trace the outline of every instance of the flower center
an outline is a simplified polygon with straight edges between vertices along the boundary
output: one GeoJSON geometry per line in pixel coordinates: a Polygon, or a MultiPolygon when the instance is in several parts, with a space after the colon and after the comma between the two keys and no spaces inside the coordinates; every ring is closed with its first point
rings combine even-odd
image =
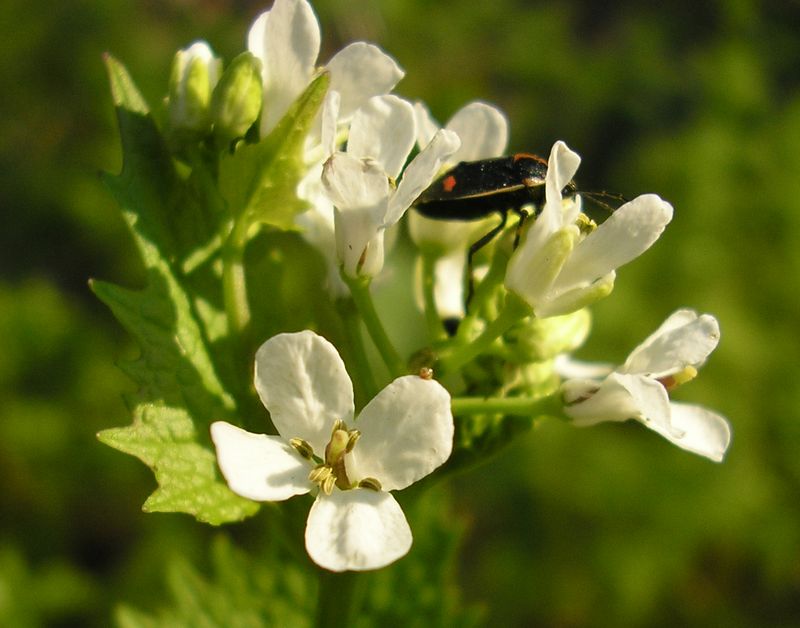
{"type": "MultiPolygon", "coordinates": [[[[366,488],[379,491],[382,485],[376,478],[365,478],[357,482],[351,481],[348,476],[345,462],[347,454],[352,452],[361,434],[357,429],[349,430],[343,420],[337,419],[332,429],[330,439],[325,448],[325,454],[324,461],[316,465],[309,474],[309,481],[319,486],[322,491],[328,496],[332,493],[334,486],[342,490],[348,490],[356,488],[366,488]]],[[[301,439],[291,439],[291,444],[302,456],[310,460],[317,460],[310,445],[301,439]]]]}

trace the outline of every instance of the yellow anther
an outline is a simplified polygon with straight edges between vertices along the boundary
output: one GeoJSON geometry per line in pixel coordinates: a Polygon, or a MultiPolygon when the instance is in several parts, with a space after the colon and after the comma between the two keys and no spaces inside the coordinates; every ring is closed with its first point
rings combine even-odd
{"type": "Polygon", "coordinates": [[[311,460],[314,454],[313,449],[309,443],[303,439],[299,438],[291,438],[289,441],[290,446],[292,446],[303,458],[311,460]]]}
{"type": "Polygon", "coordinates": [[[697,369],[690,365],[676,373],[662,378],[658,380],[668,391],[672,391],[679,386],[688,382],[695,378],[697,374],[697,369]]]}
{"type": "Polygon", "coordinates": [[[375,478],[368,477],[363,479],[358,482],[358,488],[364,488],[369,489],[375,491],[381,491],[382,487],[381,483],[375,478]]]}
{"type": "Polygon", "coordinates": [[[336,476],[332,473],[321,483],[321,489],[326,495],[330,495],[336,483],[336,476]]]}
{"type": "Polygon", "coordinates": [[[348,440],[347,444],[345,448],[345,452],[348,453],[352,452],[358,440],[360,439],[361,435],[360,431],[354,429],[348,432],[348,440]]]}

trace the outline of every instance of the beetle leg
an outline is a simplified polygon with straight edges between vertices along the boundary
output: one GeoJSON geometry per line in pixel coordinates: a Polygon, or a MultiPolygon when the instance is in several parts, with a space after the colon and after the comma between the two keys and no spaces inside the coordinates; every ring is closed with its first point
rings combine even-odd
{"type": "Polygon", "coordinates": [[[515,238],[513,244],[513,249],[516,249],[519,243],[521,234],[522,228],[526,220],[530,215],[528,211],[521,207],[519,208],[514,208],[515,212],[518,214],[519,218],[518,224],[516,229],[515,238]]]}
{"type": "Polygon", "coordinates": [[[468,290],[465,305],[467,310],[474,293],[474,277],[473,258],[476,253],[498,235],[502,231],[505,226],[507,221],[508,211],[504,210],[500,212],[501,216],[501,222],[495,227],[470,246],[467,261],[468,285],[468,290]]]}

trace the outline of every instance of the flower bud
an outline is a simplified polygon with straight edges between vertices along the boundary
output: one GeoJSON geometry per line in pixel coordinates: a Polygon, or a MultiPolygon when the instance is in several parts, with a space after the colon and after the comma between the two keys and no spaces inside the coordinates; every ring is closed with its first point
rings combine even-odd
{"type": "Polygon", "coordinates": [[[219,79],[221,61],[213,55],[211,48],[204,41],[197,41],[187,48],[177,52],[174,59],[170,81],[168,102],[169,118],[172,128],[178,131],[202,134],[210,129],[209,107],[212,92],[219,79]]]}
{"type": "Polygon", "coordinates": [[[260,61],[249,52],[244,52],[234,59],[224,73],[213,93],[211,107],[215,133],[221,138],[226,141],[242,137],[258,118],[261,110],[263,96],[260,61]]]}
{"type": "Polygon", "coordinates": [[[588,335],[591,325],[591,317],[588,309],[581,309],[569,314],[541,319],[534,317],[527,318],[510,329],[505,335],[509,356],[514,362],[521,363],[538,362],[552,359],[561,353],[570,353],[582,345],[588,335]]]}

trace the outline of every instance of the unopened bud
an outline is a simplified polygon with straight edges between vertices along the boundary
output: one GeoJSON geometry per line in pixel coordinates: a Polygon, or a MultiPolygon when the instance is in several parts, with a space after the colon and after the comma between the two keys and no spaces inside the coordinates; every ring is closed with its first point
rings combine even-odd
{"type": "Polygon", "coordinates": [[[215,133],[221,138],[226,141],[244,136],[248,130],[258,118],[261,112],[263,94],[262,90],[261,63],[255,56],[248,52],[244,52],[235,58],[223,74],[213,93],[211,107],[215,133]]]}
{"type": "Polygon", "coordinates": [[[169,96],[168,100],[169,118],[172,128],[178,131],[202,134],[208,131],[211,123],[210,110],[211,95],[218,81],[221,68],[221,61],[215,57],[209,45],[202,41],[197,41],[187,48],[176,53],[173,63],[169,87],[169,96]]]}

